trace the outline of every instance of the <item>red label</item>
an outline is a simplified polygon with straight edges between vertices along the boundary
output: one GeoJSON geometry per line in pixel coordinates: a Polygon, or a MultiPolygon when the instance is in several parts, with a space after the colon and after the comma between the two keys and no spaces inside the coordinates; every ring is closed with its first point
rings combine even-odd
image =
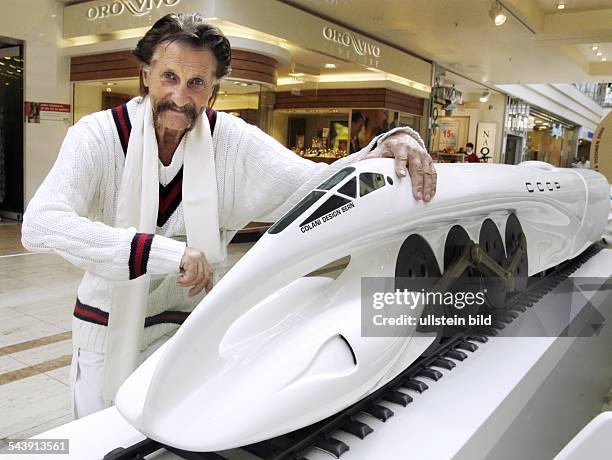
{"type": "Polygon", "coordinates": [[[51,112],[55,112],[70,113],[70,104],[51,103],[47,103],[41,102],[40,105],[40,111],[51,112]]]}

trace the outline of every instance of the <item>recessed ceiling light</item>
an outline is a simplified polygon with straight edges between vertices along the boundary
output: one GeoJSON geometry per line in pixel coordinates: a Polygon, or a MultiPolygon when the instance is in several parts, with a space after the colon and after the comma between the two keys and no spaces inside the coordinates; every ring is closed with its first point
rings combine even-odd
{"type": "Polygon", "coordinates": [[[597,51],[599,47],[597,46],[599,45],[594,44],[593,46],[592,44],[592,49],[593,51],[597,51]]]}
{"type": "Polygon", "coordinates": [[[336,64],[332,63],[327,63],[323,64],[323,67],[327,69],[334,69],[338,66],[336,64]]]}
{"type": "Polygon", "coordinates": [[[506,22],[507,18],[503,11],[503,8],[500,2],[496,0],[493,3],[490,10],[489,9],[489,14],[496,26],[501,26],[506,22]]]}
{"type": "Polygon", "coordinates": [[[601,58],[602,63],[603,62],[606,62],[607,60],[607,59],[605,56],[601,58]]]}
{"type": "Polygon", "coordinates": [[[603,52],[601,51],[599,51],[595,54],[598,56],[602,56],[603,54],[603,52]]]}
{"type": "Polygon", "coordinates": [[[560,10],[562,10],[566,8],[566,5],[564,1],[559,1],[557,5],[557,9],[560,10]]]}

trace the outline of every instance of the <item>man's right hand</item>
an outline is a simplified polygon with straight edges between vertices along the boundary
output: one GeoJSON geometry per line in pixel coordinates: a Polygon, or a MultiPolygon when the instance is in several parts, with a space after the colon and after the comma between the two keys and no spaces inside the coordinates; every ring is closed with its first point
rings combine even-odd
{"type": "Polygon", "coordinates": [[[205,288],[207,293],[212,289],[213,283],[212,269],[202,251],[191,247],[186,247],[185,251],[182,257],[180,267],[181,273],[177,281],[177,285],[183,287],[191,287],[188,293],[189,297],[193,297],[199,293],[205,288]]]}

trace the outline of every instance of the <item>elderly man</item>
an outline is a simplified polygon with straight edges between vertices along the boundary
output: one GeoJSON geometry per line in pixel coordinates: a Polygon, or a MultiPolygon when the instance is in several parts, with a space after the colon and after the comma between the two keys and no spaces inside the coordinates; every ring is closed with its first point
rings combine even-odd
{"type": "Polygon", "coordinates": [[[171,14],[159,19],[139,42],[133,53],[141,62],[141,96],[117,108],[86,116],[68,131],[56,163],[30,203],[24,217],[22,242],[30,251],[55,252],[86,271],[79,286],[73,320],[72,388],[75,417],[81,417],[111,405],[118,387],[139,362],[173,333],[222,273],[228,243],[235,231],[251,221],[274,221],[314,187],[343,166],[370,156],[394,156],[399,177],[410,175],[414,197],[428,202],[435,194],[436,174],[419,135],[406,127],[379,136],[362,150],[331,165],[317,164],[298,157],[263,132],[230,115],[213,111],[208,105],[214,100],[221,78],[230,71],[231,52],[229,42],[219,30],[205,22],[199,14],[171,14]]]}

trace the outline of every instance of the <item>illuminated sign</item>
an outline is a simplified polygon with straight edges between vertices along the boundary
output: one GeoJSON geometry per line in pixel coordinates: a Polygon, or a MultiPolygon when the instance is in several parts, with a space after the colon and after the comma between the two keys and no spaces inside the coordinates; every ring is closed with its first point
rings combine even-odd
{"type": "Polygon", "coordinates": [[[348,48],[352,48],[359,56],[371,56],[379,59],[381,52],[380,47],[370,42],[357,38],[354,33],[342,31],[326,26],[322,29],[323,37],[328,41],[333,42],[348,48]]]}
{"type": "Polygon", "coordinates": [[[182,0],[116,0],[101,5],[89,7],[86,11],[86,18],[91,21],[111,17],[119,16],[127,12],[133,16],[137,17],[149,15],[152,10],[156,10],[165,7],[171,7],[177,5],[182,0]]]}

